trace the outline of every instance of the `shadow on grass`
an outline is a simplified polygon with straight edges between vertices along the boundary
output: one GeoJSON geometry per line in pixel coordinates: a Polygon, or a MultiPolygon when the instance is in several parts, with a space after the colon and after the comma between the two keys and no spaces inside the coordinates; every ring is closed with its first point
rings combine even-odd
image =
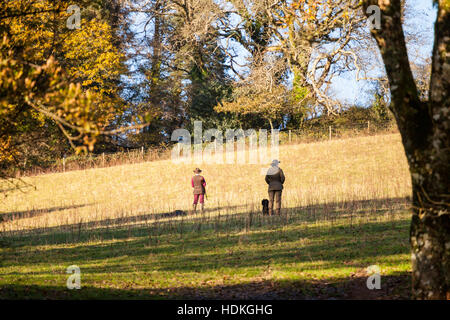
{"type": "Polygon", "coordinates": [[[61,206],[56,207],[41,209],[37,209],[21,211],[2,213],[0,215],[0,222],[5,222],[26,218],[30,218],[45,214],[54,212],[59,211],[71,209],[76,209],[84,207],[94,205],[92,204],[83,204],[79,205],[61,206]]]}
{"type": "Polygon", "coordinates": [[[384,198],[386,199],[363,200],[313,205],[282,209],[283,214],[279,216],[264,216],[258,211],[239,212],[234,214],[224,214],[217,216],[208,216],[207,213],[224,210],[228,212],[246,207],[240,206],[210,208],[206,209],[204,214],[199,213],[192,215],[182,211],[148,214],[82,223],[62,225],[56,227],[40,228],[10,233],[2,235],[3,242],[0,238],[0,247],[13,243],[15,247],[26,245],[53,244],[74,244],[84,242],[91,239],[96,240],[127,239],[131,237],[144,237],[156,239],[168,234],[179,234],[200,233],[201,229],[230,232],[244,228],[261,229],[279,226],[281,224],[332,221],[344,217],[350,217],[350,223],[352,228],[352,215],[367,216],[386,213],[393,211],[404,210],[409,202],[408,198],[384,198]]]}
{"type": "MultiPolygon", "coordinates": [[[[78,232],[79,231],[84,232],[91,229],[103,229],[108,230],[112,228],[120,229],[121,225],[127,224],[134,224],[133,228],[141,227],[145,225],[147,228],[149,224],[159,223],[168,224],[172,223],[169,218],[186,217],[192,215],[188,212],[180,210],[176,210],[171,212],[167,212],[147,214],[115,218],[104,219],[99,221],[83,222],[75,224],[67,224],[54,227],[36,228],[11,232],[8,233],[15,237],[31,237],[43,234],[63,233],[69,233],[74,231],[78,232]],[[167,218],[170,221],[159,221],[167,218]]],[[[6,217],[11,217],[2,219],[0,215],[0,222],[5,222],[19,218],[28,218],[39,215],[61,210],[80,208],[88,205],[73,206],[65,207],[58,207],[47,209],[29,211],[15,212],[3,214],[6,217]]],[[[204,213],[212,212],[220,210],[224,210],[231,211],[246,207],[245,205],[236,205],[236,206],[209,208],[205,209],[204,213]]],[[[197,216],[201,215],[199,210],[195,215],[197,216]]],[[[193,218],[194,220],[199,218],[193,218]]]]}
{"type": "Polygon", "coordinates": [[[381,289],[369,290],[366,285],[367,274],[360,273],[354,275],[349,279],[341,279],[331,282],[325,280],[311,281],[281,281],[267,280],[229,285],[222,285],[195,287],[186,287],[123,289],[88,287],[83,287],[79,290],[69,290],[64,287],[29,285],[8,285],[0,287],[0,298],[5,299],[119,299],[188,299],[202,300],[207,299],[216,300],[331,300],[343,299],[348,300],[403,300],[410,299],[411,286],[409,272],[381,277],[381,289]]]}
{"type": "MultiPolygon", "coordinates": [[[[287,265],[295,263],[319,264],[322,269],[340,268],[350,262],[353,267],[365,267],[368,260],[374,262],[387,256],[409,253],[409,244],[407,238],[407,228],[409,220],[396,220],[394,225],[390,222],[367,222],[350,229],[340,226],[293,228],[283,231],[258,229],[259,231],[251,234],[239,233],[230,234],[204,233],[197,237],[175,238],[163,244],[151,243],[147,236],[130,240],[96,244],[89,244],[35,251],[29,254],[27,250],[4,253],[4,266],[10,265],[8,256],[15,258],[20,253],[20,267],[46,263],[54,265],[64,265],[75,264],[80,266],[85,274],[115,273],[152,272],[207,272],[218,269],[263,267],[271,265],[287,265]],[[298,244],[299,239],[305,240],[305,244],[298,244]],[[96,266],[88,266],[94,261],[96,266]],[[128,262],[123,263],[122,258],[128,262]]],[[[2,273],[0,276],[13,275],[23,276],[28,273],[2,273]]],[[[32,271],[28,274],[36,275],[41,272],[32,271]]]]}
{"type": "Polygon", "coordinates": [[[90,229],[88,224],[83,227],[75,224],[70,232],[50,233],[61,229],[46,228],[49,233],[39,233],[16,237],[4,237],[1,263],[4,271],[0,276],[13,280],[17,277],[31,277],[36,281],[36,277],[62,275],[68,265],[77,264],[88,278],[104,280],[104,274],[114,275],[123,282],[120,289],[86,287],[79,291],[70,291],[64,288],[38,285],[5,284],[0,289],[0,298],[103,299],[153,299],[168,298],[213,299],[403,299],[409,298],[409,277],[406,273],[394,276],[383,276],[382,290],[369,291],[365,284],[366,275],[358,273],[347,279],[329,281],[323,280],[265,280],[241,283],[234,285],[226,285],[136,289],[131,289],[134,284],[127,284],[128,275],[137,274],[145,278],[155,271],[165,276],[222,270],[225,274],[246,269],[260,274],[266,266],[275,266],[288,271],[291,265],[298,269],[291,272],[307,272],[317,267],[323,270],[339,269],[347,265],[354,269],[361,269],[388,258],[388,263],[399,264],[403,258],[394,256],[409,253],[408,232],[409,218],[390,218],[389,212],[404,208],[408,200],[401,198],[329,204],[285,209],[282,216],[269,217],[253,212],[245,212],[219,217],[195,216],[188,220],[165,220],[133,226],[119,226],[90,229]],[[33,248],[38,244],[63,245],[58,248],[33,248]],[[40,265],[45,269],[21,272],[33,265],[40,265]],[[357,215],[363,219],[355,220],[352,215],[357,215]],[[377,221],[381,216],[385,221],[377,221]]]}

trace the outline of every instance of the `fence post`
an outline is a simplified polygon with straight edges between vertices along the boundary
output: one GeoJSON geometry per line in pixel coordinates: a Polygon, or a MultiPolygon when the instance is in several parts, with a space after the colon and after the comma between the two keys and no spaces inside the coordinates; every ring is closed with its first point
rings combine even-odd
{"type": "Polygon", "coordinates": [[[144,146],[141,147],[142,159],[144,159],[144,146]]]}
{"type": "Polygon", "coordinates": [[[367,130],[369,134],[370,132],[370,119],[367,124],[368,125],[367,130]]]}
{"type": "Polygon", "coordinates": [[[105,165],[105,154],[103,151],[102,156],[102,164],[104,168],[105,165]]]}
{"type": "Polygon", "coordinates": [[[291,143],[291,130],[289,130],[289,143],[291,143]]]}
{"type": "Polygon", "coordinates": [[[65,172],[65,167],[66,155],[64,154],[62,161],[63,159],[63,172],[65,172]]]}
{"type": "Polygon", "coordinates": [[[329,126],[329,139],[331,142],[332,136],[332,126],[329,126]]]}

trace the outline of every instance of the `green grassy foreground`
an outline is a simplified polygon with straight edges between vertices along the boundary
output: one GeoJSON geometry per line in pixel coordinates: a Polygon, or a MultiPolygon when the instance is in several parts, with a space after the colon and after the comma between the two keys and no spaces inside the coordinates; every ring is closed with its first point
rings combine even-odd
{"type": "Polygon", "coordinates": [[[345,203],[320,205],[286,209],[281,217],[266,217],[257,212],[240,212],[220,216],[202,215],[174,217],[153,213],[151,223],[142,217],[141,223],[126,227],[112,227],[111,220],[103,227],[91,227],[87,224],[68,226],[66,232],[43,230],[38,234],[3,235],[0,239],[0,298],[15,299],[19,298],[82,299],[157,299],[165,298],[218,299],[409,299],[410,260],[408,234],[410,216],[406,210],[409,202],[404,198],[353,202],[346,208],[345,203]],[[366,267],[377,264],[381,270],[381,290],[368,290],[366,286],[366,267]],[[81,290],[68,290],[66,268],[72,265],[81,267],[81,290]]]}

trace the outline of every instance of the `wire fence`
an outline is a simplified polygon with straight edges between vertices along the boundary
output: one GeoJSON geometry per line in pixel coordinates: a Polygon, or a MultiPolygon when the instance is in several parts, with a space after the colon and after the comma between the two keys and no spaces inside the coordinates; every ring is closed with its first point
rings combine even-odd
{"type": "Polygon", "coordinates": [[[360,136],[394,133],[398,132],[397,126],[391,122],[384,122],[363,121],[350,124],[333,124],[302,128],[297,130],[284,130],[280,132],[280,143],[307,143],[328,140],[333,140],[360,136]]]}
{"type": "Polygon", "coordinates": [[[25,174],[23,175],[37,175],[49,173],[64,172],[69,171],[116,166],[120,165],[146,162],[167,159],[171,155],[166,148],[151,148],[147,149],[140,147],[142,148],[112,153],[107,153],[83,155],[72,155],[68,157],[64,157],[55,161],[54,164],[46,168],[35,167],[25,174]]]}
{"type": "MultiPolygon", "coordinates": [[[[74,155],[56,160],[53,165],[45,168],[35,167],[21,176],[38,175],[48,173],[64,172],[68,171],[107,167],[128,164],[132,164],[160,160],[170,159],[172,146],[166,146],[164,147],[146,149],[143,147],[136,149],[113,153],[107,153],[83,155],[74,155]]],[[[281,130],[279,133],[279,145],[288,144],[311,143],[321,141],[334,140],[362,136],[394,133],[398,132],[396,125],[392,123],[379,123],[368,121],[342,125],[324,125],[304,128],[296,130],[281,130]]],[[[269,138],[270,140],[270,130],[268,130],[269,138]]]]}

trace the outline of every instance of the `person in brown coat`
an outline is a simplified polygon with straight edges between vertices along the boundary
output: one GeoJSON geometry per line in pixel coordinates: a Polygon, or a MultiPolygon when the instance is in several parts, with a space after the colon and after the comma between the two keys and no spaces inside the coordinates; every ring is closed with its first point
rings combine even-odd
{"type": "Polygon", "coordinates": [[[201,206],[201,210],[203,213],[204,207],[204,196],[206,192],[206,182],[204,177],[199,174],[202,172],[198,167],[194,171],[195,175],[193,176],[191,180],[191,184],[194,189],[193,191],[194,197],[193,208],[193,212],[196,212],[196,210],[198,202],[200,202],[201,206]]]}
{"type": "Polygon", "coordinates": [[[274,199],[276,203],[275,213],[278,215],[280,214],[281,206],[281,200],[283,185],[285,181],[285,177],[282,169],[278,165],[280,162],[277,160],[273,160],[271,166],[268,171],[265,177],[265,180],[268,185],[269,203],[269,215],[273,214],[274,199]]]}

